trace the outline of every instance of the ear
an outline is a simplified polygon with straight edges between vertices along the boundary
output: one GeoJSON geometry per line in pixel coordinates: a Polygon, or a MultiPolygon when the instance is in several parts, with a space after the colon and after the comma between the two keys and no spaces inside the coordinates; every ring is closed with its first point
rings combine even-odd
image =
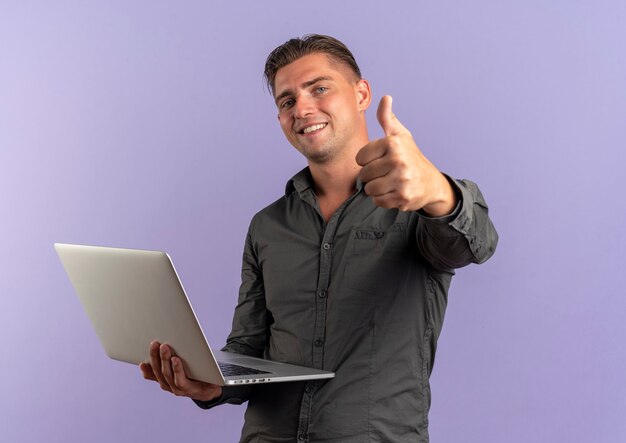
{"type": "Polygon", "coordinates": [[[355,89],[357,95],[358,107],[359,111],[365,111],[369,106],[371,102],[371,90],[368,81],[364,79],[361,79],[356,82],[355,89]]]}

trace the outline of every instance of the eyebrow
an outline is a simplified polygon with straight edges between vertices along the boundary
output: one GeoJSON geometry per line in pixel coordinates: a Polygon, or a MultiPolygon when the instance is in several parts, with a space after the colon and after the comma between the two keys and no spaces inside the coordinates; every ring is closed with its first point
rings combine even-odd
{"type": "MultiPolygon", "coordinates": [[[[305,89],[321,81],[333,81],[332,77],[326,76],[320,76],[310,80],[303,83],[299,86],[303,89],[305,89]]],[[[287,89],[275,98],[275,103],[278,103],[282,99],[287,96],[293,95],[293,90],[287,89]]]]}

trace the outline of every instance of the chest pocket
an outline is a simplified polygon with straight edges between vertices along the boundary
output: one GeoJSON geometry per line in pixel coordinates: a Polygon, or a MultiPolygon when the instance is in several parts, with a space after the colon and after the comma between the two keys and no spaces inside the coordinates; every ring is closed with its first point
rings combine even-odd
{"type": "Polygon", "coordinates": [[[405,267],[409,252],[410,246],[407,236],[405,223],[397,223],[392,225],[385,231],[379,229],[358,227],[352,230],[352,242],[351,253],[347,256],[346,271],[346,277],[350,288],[369,293],[379,295],[395,291],[405,274],[405,267]]]}

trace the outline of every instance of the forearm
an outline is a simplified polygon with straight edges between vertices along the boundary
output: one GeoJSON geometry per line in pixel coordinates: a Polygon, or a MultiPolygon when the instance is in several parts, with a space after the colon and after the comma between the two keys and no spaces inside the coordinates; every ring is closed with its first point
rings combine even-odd
{"type": "Polygon", "coordinates": [[[430,217],[426,212],[420,211],[421,217],[418,226],[417,239],[420,250],[426,259],[435,267],[441,270],[448,271],[465,266],[471,263],[483,263],[494,253],[498,240],[498,235],[488,215],[488,207],[479,189],[475,183],[467,180],[451,181],[458,194],[457,206],[451,215],[437,218],[430,217]]]}
{"type": "Polygon", "coordinates": [[[452,183],[452,179],[441,173],[439,173],[439,177],[436,195],[433,202],[423,206],[422,210],[428,217],[435,218],[450,215],[455,209],[458,202],[462,199],[461,192],[456,184],[452,183]]]}

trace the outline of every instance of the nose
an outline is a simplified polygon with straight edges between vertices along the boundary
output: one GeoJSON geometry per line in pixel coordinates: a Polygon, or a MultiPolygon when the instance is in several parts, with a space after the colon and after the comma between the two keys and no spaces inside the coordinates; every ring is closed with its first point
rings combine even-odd
{"type": "Polygon", "coordinates": [[[310,115],[314,113],[314,100],[309,96],[303,93],[297,100],[294,106],[295,117],[300,119],[305,118],[310,115]]]}

